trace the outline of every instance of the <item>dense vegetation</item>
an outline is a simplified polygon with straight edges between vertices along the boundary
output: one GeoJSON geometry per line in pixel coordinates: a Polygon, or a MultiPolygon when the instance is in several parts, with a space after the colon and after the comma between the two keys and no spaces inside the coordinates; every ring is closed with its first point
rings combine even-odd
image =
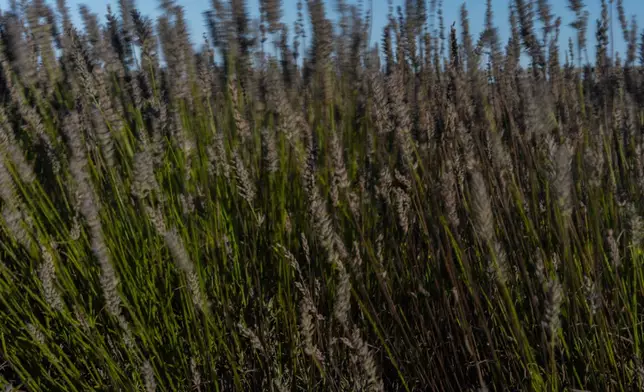
{"type": "Polygon", "coordinates": [[[205,16],[210,31],[196,52],[182,9],[170,0],[161,1],[162,16],[154,22],[137,12],[132,0],[121,0],[118,14],[108,9],[104,26],[87,7],[80,7],[84,28],[74,27],[64,0],[53,6],[36,0],[14,3],[0,15],[0,380],[6,391],[382,391],[566,390],[625,391],[644,388],[644,36],[619,2],[601,0],[602,16],[590,25],[582,0],[568,0],[574,19],[570,24],[552,14],[548,0],[510,2],[509,41],[503,47],[488,0],[484,32],[473,38],[464,5],[459,24],[446,29],[440,1],[407,0],[401,10],[390,7],[380,46],[372,46],[371,6],[336,0],[338,19],[333,23],[323,0],[300,0],[293,34],[282,21],[280,0],[262,0],[259,21],[251,20],[244,0],[215,1],[205,16]],[[560,56],[559,35],[562,28],[577,30],[576,38],[560,56]],[[625,40],[627,53],[615,53],[611,39],[625,40]],[[595,45],[595,59],[588,59],[588,41],[595,45]],[[614,11],[620,25],[610,23],[614,11]]]}

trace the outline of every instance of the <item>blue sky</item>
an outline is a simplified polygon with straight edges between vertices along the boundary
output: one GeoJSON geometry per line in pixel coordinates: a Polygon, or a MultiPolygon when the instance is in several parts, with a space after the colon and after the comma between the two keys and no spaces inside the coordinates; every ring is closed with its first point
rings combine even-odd
{"type": "MultiPolygon", "coordinates": [[[[469,11],[471,29],[474,34],[480,32],[484,23],[485,7],[485,0],[468,0],[460,1],[444,0],[444,13],[445,25],[450,26],[455,20],[458,26],[460,5],[465,3],[469,11]]],[[[203,12],[211,7],[210,0],[177,0],[178,4],[184,6],[193,41],[200,42],[203,34],[206,30],[204,23],[203,12]]],[[[562,49],[566,48],[568,37],[574,37],[574,30],[567,25],[574,19],[574,14],[567,9],[567,0],[550,0],[555,15],[562,17],[563,22],[562,33],[562,49]]],[[[363,0],[367,8],[372,1],[374,10],[374,18],[372,40],[378,40],[381,35],[382,29],[386,22],[387,12],[387,4],[386,0],[363,0]]],[[[67,0],[70,7],[76,16],[75,20],[80,24],[80,19],[78,15],[78,5],[84,3],[101,16],[101,22],[108,4],[112,5],[114,11],[118,10],[118,0],[67,0]]],[[[493,4],[495,16],[495,24],[499,29],[502,39],[507,39],[509,29],[508,14],[508,5],[511,0],[493,0],[493,4]]],[[[590,45],[594,45],[595,20],[600,16],[600,0],[586,0],[587,9],[590,13],[588,37],[590,45]]],[[[624,4],[629,20],[631,15],[636,15],[640,26],[640,33],[644,27],[644,0],[624,0],[624,4]]],[[[137,6],[142,13],[155,18],[159,13],[159,0],[135,0],[137,6]]],[[[292,25],[296,18],[296,0],[283,0],[282,5],[284,16],[283,20],[289,23],[290,32],[294,31],[292,25]]],[[[614,15],[614,35],[617,43],[614,49],[624,55],[625,47],[615,10],[614,15]]],[[[252,17],[258,16],[258,0],[248,0],[248,9],[252,17]]],[[[328,12],[334,9],[335,0],[327,0],[328,12]]],[[[404,0],[394,0],[394,6],[404,6],[404,0]]],[[[0,6],[5,9],[9,0],[0,0],[0,6]]],[[[593,56],[594,50],[590,47],[589,56],[593,56]]],[[[54,0],[46,0],[53,3],[54,0]]]]}

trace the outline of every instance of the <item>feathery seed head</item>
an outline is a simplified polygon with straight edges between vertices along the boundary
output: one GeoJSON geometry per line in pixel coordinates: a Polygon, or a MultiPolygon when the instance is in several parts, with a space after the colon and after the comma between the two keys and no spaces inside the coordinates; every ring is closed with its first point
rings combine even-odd
{"type": "Polygon", "coordinates": [[[487,189],[483,175],[476,169],[471,170],[471,198],[473,214],[474,227],[478,235],[486,242],[490,243],[495,236],[494,219],[491,202],[487,189]]]}
{"type": "Polygon", "coordinates": [[[30,323],[29,322],[26,326],[27,331],[35,343],[39,345],[44,345],[45,343],[45,336],[40,329],[35,326],[34,324],[30,323]]]}
{"type": "Polygon", "coordinates": [[[554,339],[560,326],[560,310],[563,300],[563,294],[561,285],[555,278],[548,281],[546,288],[546,299],[542,324],[551,338],[554,339]]]}
{"type": "Polygon", "coordinates": [[[46,301],[51,307],[57,311],[62,311],[63,307],[63,301],[56,285],[56,274],[53,256],[45,246],[41,246],[42,262],[38,273],[43,289],[44,296],[46,301]]]}
{"type": "Polygon", "coordinates": [[[351,285],[348,272],[341,263],[338,269],[338,284],[334,306],[334,316],[343,327],[348,328],[349,323],[350,303],[350,297],[351,285]]]}
{"type": "Polygon", "coordinates": [[[267,128],[262,128],[261,135],[262,133],[262,149],[264,157],[263,159],[266,169],[269,173],[276,173],[279,169],[279,158],[276,145],[275,136],[273,132],[267,128]]]}
{"type": "Polygon", "coordinates": [[[619,245],[616,238],[614,237],[614,233],[612,229],[608,229],[606,240],[607,241],[610,259],[613,268],[618,268],[621,264],[619,245]]]}
{"type": "Polygon", "coordinates": [[[194,388],[198,391],[199,391],[202,383],[197,361],[195,357],[191,357],[190,362],[190,366],[192,377],[193,388],[194,388]]]}
{"type": "Polygon", "coordinates": [[[154,374],[154,371],[149,361],[145,359],[141,370],[143,375],[145,386],[146,392],[155,392],[157,387],[154,374]]]}
{"type": "Polygon", "coordinates": [[[573,152],[572,147],[567,143],[557,146],[554,159],[555,169],[553,181],[553,188],[557,202],[564,217],[569,217],[572,212],[572,189],[573,185],[572,176],[572,164],[573,152]]]}
{"type": "Polygon", "coordinates": [[[237,186],[240,196],[250,204],[252,205],[256,195],[255,187],[251,180],[250,174],[247,170],[241,157],[237,151],[233,151],[233,156],[235,175],[237,180],[238,186],[237,186]]]}

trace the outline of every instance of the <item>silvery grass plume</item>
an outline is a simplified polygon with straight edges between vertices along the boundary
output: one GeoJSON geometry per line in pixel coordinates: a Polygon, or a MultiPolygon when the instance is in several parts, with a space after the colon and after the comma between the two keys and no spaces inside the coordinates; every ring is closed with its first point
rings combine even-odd
{"type": "Polygon", "coordinates": [[[601,296],[596,285],[594,280],[590,276],[584,276],[583,286],[582,286],[584,297],[588,306],[591,315],[595,315],[600,308],[601,304],[601,296]]]}
{"type": "Polygon", "coordinates": [[[256,191],[255,186],[252,181],[250,175],[245,166],[244,162],[239,154],[237,150],[233,151],[233,156],[235,175],[237,182],[237,188],[240,196],[251,205],[252,205],[256,195],[256,191]]]}
{"type": "Polygon", "coordinates": [[[132,13],[135,7],[134,0],[119,0],[119,9],[122,22],[122,32],[125,43],[129,43],[132,39],[133,31],[133,22],[132,13]]]}
{"type": "MultiPolygon", "coordinates": [[[[30,71],[34,72],[30,78],[23,77],[18,79],[26,86],[35,86],[38,82],[42,73],[38,63],[38,59],[39,55],[36,43],[28,25],[21,19],[20,24],[21,34],[24,38],[23,48],[18,50],[24,50],[26,46],[27,57],[26,55],[26,63],[33,67],[30,71]]],[[[19,75],[21,70],[16,70],[19,75]]],[[[22,17],[24,18],[24,12],[22,17]]]]}
{"type": "Polygon", "coordinates": [[[25,214],[24,207],[19,197],[12,177],[1,155],[0,156],[0,199],[3,203],[2,211],[2,215],[9,233],[22,245],[27,249],[31,249],[33,242],[32,238],[27,228],[29,225],[29,217],[25,214]]]}
{"type": "Polygon", "coordinates": [[[563,294],[561,284],[555,278],[551,278],[544,287],[546,297],[544,305],[544,311],[542,324],[551,339],[554,340],[557,332],[560,326],[560,313],[563,300],[563,294]]]}
{"type": "Polygon", "coordinates": [[[194,198],[191,193],[186,192],[179,195],[179,201],[181,209],[181,210],[184,216],[187,217],[195,211],[195,202],[194,198]]]}
{"type": "Polygon", "coordinates": [[[157,30],[159,34],[162,51],[167,64],[166,71],[169,92],[174,99],[178,102],[185,102],[190,112],[194,107],[193,99],[190,89],[191,84],[190,75],[194,69],[192,47],[186,25],[184,14],[183,7],[174,4],[164,7],[164,14],[158,18],[157,26],[157,30]]]}
{"type": "MultiPolygon", "coordinates": [[[[95,43],[90,46],[86,41],[84,45],[79,40],[78,33],[72,24],[64,31],[65,41],[64,39],[65,48],[64,46],[65,55],[63,59],[65,66],[70,68],[73,72],[69,71],[68,76],[70,83],[70,90],[73,91],[75,96],[80,96],[81,89],[86,89],[84,97],[94,97],[96,94],[95,87],[88,69],[86,59],[92,56],[97,49],[95,43]]],[[[81,5],[80,9],[82,14],[83,8],[81,5]]]]}
{"type": "Polygon", "coordinates": [[[337,286],[334,307],[334,315],[338,322],[346,329],[349,327],[349,317],[351,306],[350,307],[351,284],[349,275],[346,269],[342,263],[337,263],[337,286]]]}
{"type": "Polygon", "coordinates": [[[376,238],[376,256],[374,262],[374,268],[375,272],[383,278],[387,278],[387,272],[384,266],[385,258],[384,249],[385,251],[384,239],[384,235],[381,231],[376,238]]]}
{"type": "Polygon", "coordinates": [[[141,69],[141,75],[147,90],[152,91],[152,80],[158,79],[158,71],[159,63],[157,53],[158,43],[154,31],[152,22],[149,18],[142,15],[136,10],[133,10],[131,14],[133,19],[134,29],[136,37],[135,42],[140,46],[141,69]]]}
{"type": "Polygon", "coordinates": [[[262,354],[266,354],[266,350],[265,350],[264,346],[259,338],[252,329],[245,326],[241,323],[238,323],[237,326],[242,336],[243,336],[250,342],[253,349],[262,354]]]}
{"type": "MultiPolygon", "coordinates": [[[[100,28],[98,20],[98,15],[91,12],[87,6],[81,3],[78,10],[80,14],[81,18],[83,22],[84,31],[86,32],[88,39],[92,46],[97,46],[100,41],[100,28]]],[[[69,23],[65,23],[65,32],[73,27],[70,20],[69,23]]]]}
{"type": "Polygon", "coordinates": [[[154,171],[154,159],[151,145],[147,143],[143,143],[143,149],[135,154],[133,160],[133,171],[132,194],[139,199],[145,198],[150,192],[154,192],[160,195],[161,194],[159,185],[156,179],[154,171]]]}
{"type": "Polygon", "coordinates": [[[179,99],[182,99],[182,88],[181,83],[183,67],[181,62],[182,52],[179,41],[175,35],[175,30],[170,19],[173,17],[171,7],[165,7],[164,12],[161,16],[157,18],[156,30],[159,37],[159,41],[163,57],[167,65],[166,72],[169,93],[179,99]]]}
{"type": "Polygon", "coordinates": [[[101,152],[108,168],[114,168],[115,164],[115,153],[114,142],[111,132],[120,132],[122,125],[121,116],[115,109],[108,91],[108,88],[106,84],[110,82],[110,76],[106,74],[102,67],[97,64],[87,63],[87,56],[84,55],[85,50],[75,31],[72,30],[68,32],[72,40],[72,56],[74,60],[75,69],[78,73],[85,100],[89,103],[88,108],[91,114],[91,118],[93,125],[90,130],[91,134],[98,140],[101,152]]]}
{"type": "Polygon", "coordinates": [[[443,169],[441,172],[440,192],[444,203],[448,221],[454,230],[459,229],[460,221],[458,211],[458,199],[456,178],[453,159],[447,158],[443,169]]]}
{"type": "Polygon", "coordinates": [[[82,309],[82,308],[76,305],[72,305],[73,307],[73,312],[75,319],[78,323],[78,324],[81,328],[86,334],[90,332],[91,327],[89,321],[88,321],[85,313],[82,309]]]}
{"type": "Polygon", "coordinates": [[[292,378],[289,373],[287,368],[283,373],[277,375],[273,380],[273,384],[278,392],[287,392],[291,390],[292,378]]]}
{"type": "Polygon", "coordinates": [[[492,241],[495,236],[494,221],[494,217],[490,198],[483,175],[476,167],[477,163],[471,162],[470,165],[472,168],[470,172],[471,198],[474,228],[479,237],[488,245],[492,244],[492,241]]]}
{"type": "Polygon", "coordinates": [[[386,84],[389,104],[393,115],[395,119],[395,127],[407,131],[410,129],[412,123],[405,96],[406,94],[403,71],[400,66],[395,68],[393,72],[387,77],[386,84]]]}
{"type": "Polygon", "coordinates": [[[294,79],[297,74],[297,70],[295,62],[296,55],[293,49],[289,45],[288,41],[289,37],[289,30],[287,24],[282,24],[281,30],[278,34],[279,38],[274,41],[274,45],[279,48],[282,59],[282,73],[287,81],[289,82],[289,87],[293,87],[295,83],[294,79]]]}
{"type": "Polygon", "coordinates": [[[195,269],[195,267],[185,247],[184,242],[175,228],[172,228],[164,233],[163,234],[164,240],[175,262],[179,268],[185,275],[193,303],[199,310],[206,312],[207,308],[207,300],[201,288],[199,277],[195,269]]]}
{"type": "Polygon", "coordinates": [[[642,218],[637,209],[633,203],[628,203],[625,210],[625,218],[628,222],[628,228],[630,233],[631,241],[631,246],[634,248],[633,251],[637,251],[644,243],[644,222],[642,218]]]}
{"type": "Polygon", "coordinates": [[[593,190],[600,187],[603,181],[605,159],[601,147],[596,144],[593,144],[584,150],[584,164],[586,176],[588,183],[593,190]]]}
{"type": "Polygon", "coordinates": [[[240,136],[243,141],[248,140],[251,136],[251,131],[250,126],[248,122],[244,116],[240,106],[239,97],[239,93],[237,87],[237,82],[236,77],[230,77],[228,83],[228,88],[230,97],[232,102],[233,114],[235,125],[237,132],[240,136]]]}
{"type": "Polygon", "coordinates": [[[158,208],[153,208],[148,204],[144,204],[144,210],[148,219],[157,233],[162,236],[167,232],[167,228],[163,214],[163,212],[158,208]]]}
{"type": "Polygon", "coordinates": [[[502,184],[502,189],[506,191],[509,180],[510,181],[513,170],[512,158],[503,141],[503,134],[497,131],[488,133],[488,158],[492,163],[494,168],[499,174],[502,184]]]}
{"type": "MultiPolygon", "coordinates": [[[[91,112],[93,128],[93,132],[98,140],[102,154],[106,162],[108,168],[114,169],[116,165],[116,159],[114,141],[110,131],[110,127],[117,129],[121,126],[120,120],[114,115],[108,125],[97,108],[93,108],[91,112]]],[[[104,109],[101,110],[105,113],[104,109]]]]}
{"type": "Polygon", "coordinates": [[[190,374],[192,374],[192,387],[195,391],[200,392],[201,390],[201,375],[199,372],[199,364],[197,363],[197,359],[194,357],[190,357],[190,374]]]}
{"type": "Polygon", "coordinates": [[[398,183],[399,188],[405,192],[409,193],[413,191],[412,182],[411,178],[408,176],[401,173],[398,169],[394,169],[394,177],[398,183]]]}
{"type": "MultiPolygon", "coordinates": [[[[280,244],[276,244],[277,248],[282,251],[289,264],[295,271],[297,275],[297,281],[295,285],[302,297],[299,302],[300,318],[300,323],[299,334],[303,337],[304,353],[316,360],[320,366],[324,366],[324,357],[322,353],[316,346],[314,342],[314,335],[317,321],[323,320],[323,316],[318,312],[313,299],[313,295],[305,281],[305,279],[298,261],[290,251],[280,244]]],[[[308,245],[306,238],[302,233],[302,245],[309,264],[310,264],[308,245]]]]}
{"type": "Polygon", "coordinates": [[[330,151],[333,169],[331,187],[331,197],[334,205],[339,205],[340,194],[345,192],[350,187],[350,183],[345,165],[343,148],[337,132],[331,132],[330,151]]]}
{"type": "Polygon", "coordinates": [[[396,210],[400,227],[403,233],[407,234],[409,230],[409,224],[410,226],[409,218],[411,207],[412,202],[410,197],[405,191],[400,188],[396,187],[393,192],[396,210]]]}
{"type": "Polygon", "coordinates": [[[41,245],[42,262],[38,273],[42,286],[44,297],[46,301],[52,309],[59,311],[63,311],[63,302],[61,294],[56,285],[56,273],[53,255],[44,245],[41,245]]]}
{"type": "Polygon", "coordinates": [[[396,143],[400,151],[400,156],[404,165],[407,170],[411,170],[415,168],[418,164],[416,160],[416,149],[415,142],[410,131],[410,128],[406,127],[398,126],[395,130],[396,143]]]}
{"type": "Polygon", "coordinates": [[[284,216],[284,227],[286,231],[289,235],[292,233],[293,229],[292,221],[291,220],[290,213],[287,211],[285,211],[284,216]]]}
{"type": "Polygon", "coordinates": [[[0,380],[0,387],[3,392],[16,392],[20,390],[17,390],[13,385],[13,384],[4,380],[0,380]]]}
{"type": "Polygon", "coordinates": [[[117,274],[112,263],[110,252],[105,241],[100,215],[100,208],[98,198],[94,189],[88,167],[87,155],[84,146],[79,115],[76,111],[73,111],[64,118],[63,129],[67,136],[69,145],[72,155],[70,159],[70,172],[77,188],[77,195],[80,211],[89,227],[91,248],[101,268],[100,281],[108,312],[117,319],[121,320],[121,301],[118,291],[118,281],[117,274]]]}
{"type": "Polygon", "coordinates": [[[7,166],[4,157],[0,154],[0,197],[5,207],[17,208],[21,202],[13,179],[8,167],[7,166]]]}
{"type": "Polygon", "coordinates": [[[313,184],[309,191],[309,212],[315,232],[325,250],[330,261],[333,254],[335,254],[335,248],[334,250],[335,240],[334,231],[332,221],[327,209],[326,203],[320,195],[318,190],[317,185],[313,184]]]}
{"type": "Polygon", "coordinates": [[[213,97],[213,89],[216,84],[218,76],[213,65],[214,51],[210,45],[207,35],[204,33],[203,37],[204,43],[201,51],[198,55],[196,64],[197,70],[197,77],[200,89],[201,96],[208,104],[213,97]]]}
{"type": "Polygon", "coordinates": [[[174,11],[175,27],[175,35],[178,40],[182,50],[182,62],[184,66],[184,79],[185,77],[184,88],[186,89],[187,101],[190,111],[194,110],[194,104],[193,97],[190,91],[190,84],[194,81],[192,77],[195,73],[195,54],[189,31],[189,27],[185,15],[184,6],[176,5],[173,10],[174,11]]]}
{"type": "Polygon", "coordinates": [[[362,274],[362,269],[363,261],[360,252],[360,248],[358,242],[354,240],[352,251],[352,256],[350,260],[350,266],[352,271],[355,276],[360,277],[362,274]]]}
{"type": "Polygon", "coordinates": [[[207,147],[207,154],[209,163],[208,167],[210,175],[223,176],[226,180],[230,179],[231,171],[232,170],[227,157],[224,139],[224,135],[219,131],[214,131],[213,140],[212,144],[207,147]]]}
{"type": "Polygon", "coordinates": [[[552,184],[556,200],[562,214],[566,218],[570,217],[572,213],[572,189],[573,185],[572,174],[572,166],[573,150],[569,143],[566,142],[556,147],[554,159],[555,167],[554,177],[552,179],[552,184]]]}
{"type": "Polygon", "coordinates": [[[538,140],[552,130],[557,128],[556,120],[550,108],[550,99],[543,93],[533,93],[532,88],[528,86],[528,79],[525,78],[520,81],[519,86],[527,97],[527,104],[526,127],[525,132],[522,136],[526,142],[534,138],[538,140]]]}
{"type": "Polygon", "coordinates": [[[192,164],[193,154],[196,148],[196,143],[194,139],[194,136],[189,129],[185,126],[178,109],[173,107],[171,111],[173,118],[171,125],[172,136],[173,140],[183,153],[185,157],[185,168],[186,172],[185,174],[189,176],[189,172],[192,164]]]}
{"type": "Polygon", "coordinates": [[[489,272],[493,277],[496,281],[503,285],[507,284],[510,267],[508,261],[507,254],[502,244],[496,239],[492,248],[493,253],[492,256],[492,262],[489,267],[490,268],[489,272]]]}
{"type": "Polygon", "coordinates": [[[304,130],[307,137],[310,132],[309,126],[305,119],[299,111],[292,106],[288,99],[285,87],[280,75],[273,66],[269,66],[267,73],[267,77],[266,86],[267,92],[268,109],[278,114],[278,129],[285,135],[287,140],[291,143],[295,142],[301,135],[304,130]]]}
{"type": "Polygon", "coordinates": [[[33,2],[27,6],[26,14],[30,29],[34,37],[35,41],[42,63],[39,69],[40,73],[40,81],[45,89],[50,91],[52,87],[50,78],[57,69],[57,64],[53,46],[53,20],[54,18],[52,9],[42,1],[38,0],[33,2]]]}
{"type": "Polygon", "coordinates": [[[265,167],[268,173],[272,174],[278,172],[280,163],[276,144],[275,135],[273,131],[267,128],[262,128],[261,132],[262,140],[262,145],[263,159],[265,167]]]}
{"type": "Polygon", "coordinates": [[[371,95],[373,100],[372,105],[372,114],[377,131],[380,134],[384,134],[389,132],[393,129],[390,123],[390,106],[388,105],[387,98],[385,91],[385,87],[380,72],[375,71],[370,73],[370,81],[371,95]]]}
{"type": "Polygon", "coordinates": [[[198,392],[200,392],[202,383],[200,372],[199,372],[197,360],[196,361],[195,357],[191,357],[190,362],[190,366],[192,377],[192,381],[193,389],[197,391],[198,392]]]}
{"type": "Polygon", "coordinates": [[[384,385],[381,377],[378,371],[372,350],[370,350],[367,344],[363,339],[358,328],[355,327],[351,335],[351,343],[354,348],[364,371],[368,384],[368,389],[366,390],[373,392],[384,391],[384,385]]]}
{"type": "Polygon", "coordinates": [[[577,35],[578,61],[581,65],[582,60],[581,52],[586,50],[587,35],[586,32],[589,15],[587,11],[584,11],[584,4],[583,0],[568,0],[568,8],[575,13],[577,19],[570,25],[577,30],[577,35]]]}
{"type": "Polygon", "coordinates": [[[149,361],[150,360],[145,360],[142,366],[141,372],[142,372],[144,379],[145,388],[146,392],[155,392],[157,388],[156,382],[155,380],[154,371],[149,361]]]}
{"type": "MultiPolygon", "coordinates": [[[[126,72],[125,66],[128,60],[127,48],[119,28],[117,27],[118,21],[108,5],[107,12],[108,25],[101,29],[100,34],[100,38],[96,46],[97,51],[89,51],[90,56],[88,56],[91,64],[99,66],[102,62],[103,67],[96,76],[98,77],[102,76],[102,80],[97,80],[97,83],[107,86],[116,81],[119,85],[124,85],[126,72]]],[[[118,105],[113,109],[118,109],[122,114],[121,108],[117,101],[113,101],[118,105]]]]}
{"type": "Polygon", "coordinates": [[[29,51],[30,47],[26,44],[23,32],[23,21],[19,15],[5,13],[3,16],[3,21],[6,27],[7,46],[6,51],[14,55],[11,64],[12,68],[16,71],[21,81],[26,84],[36,80],[37,72],[37,62],[34,62],[32,57],[29,51]]]}
{"type": "Polygon", "coordinates": [[[21,116],[33,133],[34,137],[41,141],[44,146],[51,165],[51,168],[54,174],[60,173],[60,162],[57,156],[54,144],[50,136],[46,131],[45,127],[42,122],[42,119],[38,112],[28,103],[20,87],[13,82],[12,74],[5,56],[3,52],[4,47],[0,44],[0,64],[4,70],[5,82],[10,93],[11,99],[21,116]]]}
{"type": "Polygon", "coordinates": [[[46,338],[42,331],[35,325],[31,323],[27,323],[26,328],[27,331],[32,340],[38,345],[42,346],[46,344],[45,340],[46,338]]]}
{"type": "Polygon", "coordinates": [[[27,249],[31,249],[34,243],[28,231],[25,227],[27,224],[25,215],[18,209],[5,205],[2,209],[2,216],[9,232],[16,240],[16,241],[27,249]]]}
{"type": "Polygon", "coordinates": [[[155,167],[160,166],[163,162],[165,149],[168,144],[166,137],[169,122],[167,116],[167,104],[161,100],[155,108],[156,112],[152,114],[150,119],[152,123],[152,138],[151,143],[153,155],[153,160],[155,167]]]}
{"type": "Polygon", "coordinates": [[[304,296],[300,301],[299,310],[300,308],[300,335],[303,336],[304,342],[304,352],[315,360],[320,366],[324,367],[324,356],[314,342],[315,325],[319,316],[310,296],[304,296]]]}
{"type": "Polygon", "coordinates": [[[376,188],[376,192],[388,205],[391,201],[391,194],[393,186],[393,177],[388,167],[384,166],[380,171],[376,188]]]}
{"type": "Polygon", "coordinates": [[[21,180],[27,184],[31,184],[36,178],[32,164],[29,163],[17,140],[16,140],[11,126],[8,122],[7,114],[4,109],[0,107],[0,153],[6,154],[17,171],[21,180]]]}
{"type": "Polygon", "coordinates": [[[268,33],[276,33],[280,28],[280,22],[282,15],[281,0],[260,0],[260,10],[262,14],[263,19],[268,23],[268,33]]]}
{"type": "MultiPolygon", "coordinates": [[[[359,193],[354,190],[349,190],[348,195],[348,202],[350,210],[353,215],[356,219],[359,219],[361,212],[361,204],[366,203],[367,198],[360,198],[359,193]]],[[[358,187],[365,185],[358,182],[358,187]]],[[[366,194],[366,192],[359,192],[362,194],[366,194]]],[[[360,178],[359,181],[363,180],[363,178],[360,178]]],[[[361,189],[364,190],[364,188],[361,189]]]]}
{"type": "Polygon", "coordinates": [[[610,257],[610,261],[613,268],[617,269],[621,266],[621,261],[618,241],[615,237],[612,228],[607,231],[606,241],[608,246],[608,253],[610,257]]]}
{"type": "MultiPolygon", "coordinates": [[[[303,281],[304,277],[298,261],[292,253],[281,244],[277,244],[276,247],[281,251],[288,262],[289,266],[295,270],[298,279],[303,281]]],[[[305,254],[308,254],[308,243],[306,242],[306,238],[302,232],[302,246],[305,254]]],[[[304,289],[303,294],[308,295],[310,294],[305,286],[298,286],[298,287],[304,289]]]]}
{"type": "Polygon", "coordinates": [[[470,152],[462,152],[458,151],[458,147],[454,146],[450,146],[448,151],[453,151],[453,159],[454,167],[453,171],[455,178],[457,189],[461,194],[465,194],[466,182],[468,170],[468,163],[470,152]]]}
{"type": "Polygon", "coordinates": [[[311,60],[314,71],[320,82],[320,88],[325,105],[331,105],[333,101],[333,87],[331,75],[332,69],[331,57],[333,46],[333,27],[331,21],[326,17],[325,6],[324,2],[317,0],[308,0],[307,3],[311,20],[313,39],[311,52],[312,58],[311,60]]]}
{"type": "Polygon", "coordinates": [[[636,176],[635,180],[638,188],[640,192],[644,192],[644,146],[642,143],[638,143],[635,147],[635,170],[636,176]]]}

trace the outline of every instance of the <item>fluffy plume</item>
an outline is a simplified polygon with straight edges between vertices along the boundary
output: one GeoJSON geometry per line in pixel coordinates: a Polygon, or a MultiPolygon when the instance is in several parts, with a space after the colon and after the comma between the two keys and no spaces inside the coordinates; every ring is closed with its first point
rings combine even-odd
{"type": "Polygon", "coordinates": [[[58,311],[62,311],[63,307],[63,301],[56,285],[56,274],[54,262],[52,254],[46,247],[42,246],[41,248],[42,258],[42,263],[38,273],[40,279],[42,284],[45,299],[52,308],[58,311]]]}

